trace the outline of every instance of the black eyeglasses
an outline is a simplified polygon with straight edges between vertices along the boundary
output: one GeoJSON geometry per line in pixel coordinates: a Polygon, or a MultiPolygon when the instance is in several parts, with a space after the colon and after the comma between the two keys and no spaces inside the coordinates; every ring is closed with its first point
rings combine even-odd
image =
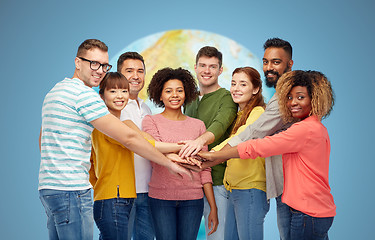
{"type": "Polygon", "coordinates": [[[101,66],[103,71],[104,72],[109,72],[112,67],[112,65],[106,64],[102,64],[96,61],[92,61],[84,58],[82,57],[77,57],[80,58],[82,60],[89,62],[90,62],[90,68],[95,71],[99,69],[101,66]]]}

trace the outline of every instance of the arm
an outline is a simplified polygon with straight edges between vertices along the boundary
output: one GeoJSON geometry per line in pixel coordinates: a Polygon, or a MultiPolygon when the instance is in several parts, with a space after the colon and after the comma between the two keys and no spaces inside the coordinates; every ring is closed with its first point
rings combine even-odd
{"type": "MultiPolygon", "coordinates": [[[[155,141],[155,148],[159,150],[161,153],[165,153],[178,152],[182,148],[183,144],[173,143],[169,143],[157,141],[155,141]]],[[[126,125],[134,130],[140,134],[145,138],[149,140],[155,140],[153,136],[145,132],[140,130],[134,123],[134,122],[130,120],[126,120],[124,121],[123,121],[126,125]]]]}
{"type": "Polygon", "coordinates": [[[191,178],[191,172],[167,159],[164,155],[157,150],[139,134],[137,132],[130,128],[110,113],[104,116],[90,122],[94,127],[103,133],[119,142],[132,151],[141,156],[160,165],[167,167],[171,171],[178,174],[188,174],[191,178]]]}
{"type": "Polygon", "coordinates": [[[229,147],[216,152],[199,152],[198,154],[199,156],[204,158],[209,161],[215,161],[215,160],[223,162],[231,158],[238,158],[240,157],[237,149],[237,146],[233,147],[229,147]]]}
{"type": "Polygon", "coordinates": [[[182,157],[193,155],[197,154],[202,148],[205,144],[207,145],[212,143],[216,140],[220,139],[230,126],[235,118],[237,111],[237,105],[233,101],[229,92],[228,91],[225,95],[220,98],[220,106],[218,110],[215,114],[214,118],[209,126],[207,126],[207,131],[201,136],[195,140],[187,143],[183,146],[179,154],[182,157]]]}
{"type": "Polygon", "coordinates": [[[42,128],[40,129],[39,142],[39,149],[41,153],[41,138],[42,132],[42,128]]]}
{"type": "Polygon", "coordinates": [[[275,94],[269,102],[264,112],[254,123],[250,125],[245,129],[237,136],[235,136],[227,143],[232,146],[235,146],[242,142],[252,139],[263,138],[266,136],[271,135],[278,131],[282,129],[284,125],[280,115],[279,110],[278,100],[275,94]]]}
{"type": "Polygon", "coordinates": [[[216,231],[219,223],[218,218],[217,212],[217,208],[213,191],[212,183],[205,183],[203,186],[204,193],[210,206],[210,212],[208,218],[208,227],[210,230],[211,231],[207,234],[210,235],[216,231]]]}
{"type": "Polygon", "coordinates": [[[215,136],[212,132],[206,131],[206,132],[196,139],[195,140],[185,141],[182,142],[186,144],[184,145],[183,145],[180,151],[179,155],[183,158],[187,156],[194,155],[201,151],[204,145],[212,144],[211,143],[215,141],[215,136]]]}

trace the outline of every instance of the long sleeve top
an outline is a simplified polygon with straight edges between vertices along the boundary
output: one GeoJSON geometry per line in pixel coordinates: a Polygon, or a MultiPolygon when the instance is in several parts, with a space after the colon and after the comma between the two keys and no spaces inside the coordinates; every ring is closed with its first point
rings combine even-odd
{"type": "MultiPolygon", "coordinates": [[[[193,171],[193,180],[184,174],[181,178],[172,174],[168,169],[158,164],[151,162],[152,166],[152,173],[149,185],[149,197],[165,200],[190,200],[203,198],[203,184],[212,182],[210,168],[199,173],[193,171]]],[[[166,142],[171,142],[175,143],[184,140],[191,140],[195,139],[205,132],[205,127],[203,122],[197,119],[188,117],[182,121],[175,121],[166,118],[160,114],[149,115],[144,118],[142,125],[143,130],[153,136],[157,141],[166,142]]]]}
{"type": "MultiPolygon", "coordinates": [[[[184,109],[184,113],[189,116],[203,121],[205,125],[207,130],[215,135],[215,141],[208,146],[209,150],[220,143],[224,140],[229,137],[230,133],[230,127],[236,116],[237,110],[237,106],[233,101],[229,91],[224,88],[221,88],[213,92],[203,95],[201,99],[197,99],[191,103],[187,105],[184,109]]],[[[213,185],[223,185],[223,180],[226,164],[222,163],[212,167],[212,173],[213,185]]]]}
{"type": "Polygon", "coordinates": [[[282,201],[291,207],[313,217],[332,217],[336,215],[336,207],[334,203],[333,197],[330,192],[330,188],[328,178],[329,168],[330,142],[327,130],[316,116],[311,116],[300,122],[294,124],[287,130],[278,134],[261,139],[251,140],[238,145],[238,151],[241,158],[253,158],[259,156],[265,157],[269,156],[282,154],[284,175],[284,189],[282,201]]]}
{"type": "MultiPolygon", "coordinates": [[[[227,161],[227,166],[225,171],[223,183],[225,187],[229,192],[232,189],[250,189],[255,188],[266,192],[266,182],[265,163],[265,159],[261,157],[257,157],[256,159],[245,159],[233,158],[227,161]]],[[[222,149],[227,143],[230,139],[239,134],[246,129],[246,127],[253,123],[257,119],[259,118],[264,111],[263,107],[257,106],[252,110],[247,119],[245,124],[239,127],[237,131],[229,138],[224,141],[220,144],[213,148],[213,150],[218,151],[222,149]]],[[[243,112],[239,111],[237,114],[237,118],[236,122],[240,120],[243,112]]]]}
{"type": "MultiPolygon", "coordinates": [[[[264,138],[265,136],[269,136],[284,130],[290,127],[291,123],[284,123],[281,118],[279,111],[278,98],[276,94],[274,94],[268,103],[264,112],[255,122],[247,127],[243,132],[238,135],[233,137],[228,143],[230,146],[235,146],[242,142],[252,139],[264,138]]],[[[267,199],[269,199],[277,197],[283,193],[283,172],[282,159],[281,155],[271,155],[265,159],[266,177],[267,199]]]]}

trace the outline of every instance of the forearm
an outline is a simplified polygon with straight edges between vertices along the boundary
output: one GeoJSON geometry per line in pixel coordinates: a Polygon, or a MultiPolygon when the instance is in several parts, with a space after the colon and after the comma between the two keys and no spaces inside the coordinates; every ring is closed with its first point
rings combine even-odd
{"type": "Polygon", "coordinates": [[[196,139],[196,141],[198,141],[202,143],[201,145],[203,146],[204,145],[208,145],[214,142],[215,138],[215,136],[212,132],[206,131],[206,132],[196,139]]]}
{"type": "Polygon", "coordinates": [[[162,153],[176,153],[180,150],[183,145],[181,144],[173,143],[169,143],[156,141],[155,144],[155,148],[159,150],[162,153]]]}
{"type": "Polygon", "coordinates": [[[215,199],[213,190],[212,183],[205,183],[203,186],[204,193],[206,197],[208,203],[209,203],[212,212],[212,210],[213,210],[217,212],[217,208],[215,199]]]}
{"type": "Polygon", "coordinates": [[[135,153],[149,160],[159,164],[163,166],[169,166],[172,162],[169,160],[161,153],[157,150],[141,135],[137,133],[137,131],[129,127],[111,114],[105,116],[95,120],[91,122],[94,127],[108,136],[114,139],[135,153]]]}

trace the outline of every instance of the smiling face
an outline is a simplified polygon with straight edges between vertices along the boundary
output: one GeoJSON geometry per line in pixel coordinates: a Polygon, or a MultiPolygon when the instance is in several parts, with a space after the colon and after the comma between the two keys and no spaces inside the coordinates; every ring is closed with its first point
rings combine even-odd
{"type": "Polygon", "coordinates": [[[222,73],[223,69],[220,65],[219,63],[219,59],[215,57],[207,57],[203,56],[198,59],[198,60],[195,66],[194,67],[199,84],[200,88],[210,89],[207,93],[214,89],[215,91],[219,85],[218,82],[218,78],[221,73],[222,73]]]}
{"type": "MultiPolygon", "coordinates": [[[[91,87],[97,87],[100,83],[106,74],[101,67],[97,70],[92,70],[90,66],[90,62],[85,61],[81,59],[78,57],[76,57],[75,61],[76,69],[74,78],[75,77],[76,77],[83,81],[86,86],[91,87]]],[[[108,52],[103,51],[98,48],[94,48],[89,50],[88,50],[81,56],[79,57],[82,57],[91,61],[95,61],[100,63],[101,64],[108,64],[108,52]]]]}
{"type": "Polygon", "coordinates": [[[164,103],[165,107],[165,109],[176,110],[180,110],[182,105],[184,104],[185,98],[185,92],[183,84],[180,80],[176,79],[173,79],[169,80],[164,84],[160,100],[164,103]]]}
{"type": "Polygon", "coordinates": [[[128,89],[118,88],[110,88],[108,89],[106,88],[101,96],[103,100],[108,108],[109,111],[114,115],[119,118],[121,114],[121,110],[125,107],[128,101],[129,97],[129,93],[128,89]]]}
{"type": "Polygon", "coordinates": [[[238,104],[242,111],[249,102],[253,95],[257,93],[259,90],[259,88],[254,88],[252,83],[251,80],[247,74],[243,72],[238,72],[240,73],[235,73],[232,78],[230,91],[233,101],[238,104]]]}
{"type": "Polygon", "coordinates": [[[263,60],[263,70],[266,80],[266,85],[269,87],[275,87],[278,80],[281,76],[284,73],[290,71],[293,64],[293,62],[288,54],[283,48],[270,47],[265,50],[263,60]]]}
{"type": "Polygon", "coordinates": [[[123,63],[120,72],[125,76],[129,83],[129,89],[130,97],[131,99],[135,99],[137,98],[139,93],[142,89],[144,86],[145,69],[143,64],[141,60],[135,59],[126,59],[123,63]]]}
{"type": "Polygon", "coordinates": [[[309,116],[310,113],[312,109],[311,101],[311,97],[309,95],[307,88],[304,86],[296,86],[291,89],[291,90],[287,97],[287,106],[291,112],[291,113],[294,118],[298,118],[302,120],[309,116]]]}

